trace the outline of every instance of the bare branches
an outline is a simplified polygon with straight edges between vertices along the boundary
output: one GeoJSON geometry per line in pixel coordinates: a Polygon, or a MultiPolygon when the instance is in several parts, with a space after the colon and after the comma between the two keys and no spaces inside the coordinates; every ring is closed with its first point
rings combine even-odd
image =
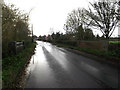
{"type": "Polygon", "coordinates": [[[92,11],[90,7],[89,10],[86,10],[86,13],[88,17],[88,21],[90,21],[89,26],[91,26],[99,28],[99,29],[107,39],[108,38],[111,36],[115,29],[118,23],[120,15],[120,12],[118,12],[120,8],[118,8],[118,3],[114,2],[109,2],[111,1],[107,0],[102,1],[102,0],[98,2],[93,3],[95,4],[90,3],[92,7],[94,10],[92,11]]]}
{"type": "Polygon", "coordinates": [[[64,23],[64,28],[67,32],[68,34],[68,32],[75,33],[77,28],[82,24],[85,28],[84,19],[86,15],[85,14],[85,9],[82,9],[78,8],[77,10],[73,10],[70,14],[69,12],[65,25],[64,23]]]}

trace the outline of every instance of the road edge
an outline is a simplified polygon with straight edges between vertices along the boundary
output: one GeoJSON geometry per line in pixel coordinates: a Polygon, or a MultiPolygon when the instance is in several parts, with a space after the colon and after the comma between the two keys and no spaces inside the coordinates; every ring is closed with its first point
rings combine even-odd
{"type": "MultiPolygon", "coordinates": [[[[101,63],[103,63],[111,66],[117,68],[119,67],[119,65],[108,60],[105,59],[107,58],[102,58],[99,56],[98,56],[88,53],[77,50],[69,48],[63,47],[62,48],[66,49],[66,50],[77,54],[80,55],[84,56],[89,58],[100,62],[101,63]]],[[[58,47],[60,47],[59,45],[58,47]]],[[[57,45],[56,44],[56,46],[57,46],[57,45]]]]}

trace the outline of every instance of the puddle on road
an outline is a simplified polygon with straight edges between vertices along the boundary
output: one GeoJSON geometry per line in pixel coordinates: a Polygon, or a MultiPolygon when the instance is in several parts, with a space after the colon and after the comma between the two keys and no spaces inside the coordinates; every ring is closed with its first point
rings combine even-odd
{"type": "Polygon", "coordinates": [[[37,43],[35,54],[31,57],[30,63],[26,69],[26,74],[25,78],[26,78],[25,82],[26,82],[25,88],[30,88],[31,86],[31,88],[33,87],[40,88],[38,87],[42,88],[46,87],[50,87],[55,86],[52,84],[55,84],[55,79],[51,69],[49,66],[43,51],[42,47],[43,47],[45,43],[38,41],[37,40],[38,45],[37,43]]]}

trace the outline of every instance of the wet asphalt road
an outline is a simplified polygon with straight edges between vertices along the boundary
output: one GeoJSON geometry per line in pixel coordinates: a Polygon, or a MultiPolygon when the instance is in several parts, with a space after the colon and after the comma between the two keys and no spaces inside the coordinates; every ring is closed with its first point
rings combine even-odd
{"type": "Polygon", "coordinates": [[[32,57],[30,63],[27,68],[26,71],[26,81],[25,88],[106,88],[110,87],[117,88],[118,86],[118,72],[116,68],[111,67],[106,64],[103,64],[94,60],[92,60],[86,57],[80,56],[82,55],[75,54],[66,50],[62,48],[56,47],[56,46],[49,43],[44,42],[40,41],[37,41],[37,44],[35,53],[32,57]]]}

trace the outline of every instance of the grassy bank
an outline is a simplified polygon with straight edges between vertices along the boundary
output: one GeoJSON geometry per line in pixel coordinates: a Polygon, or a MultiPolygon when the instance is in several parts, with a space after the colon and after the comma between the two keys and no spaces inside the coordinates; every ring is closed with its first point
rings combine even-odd
{"type": "Polygon", "coordinates": [[[115,53],[114,51],[110,52],[112,51],[105,51],[93,49],[87,48],[82,48],[78,46],[74,46],[70,45],[57,43],[52,43],[58,46],[59,47],[69,48],[72,49],[80,51],[91,54],[97,56],[101,58],[105,58],[103,59],[107,61],[105,62],[111,62],[111,63],[116,65],[120,64],[120,57],[119,53],[115,53]]]}
{"type": "Polygon", "coordinates": [[[37,43],[33,43],[29,45],[23,50],[23,51],[16,55],[10,56],[6,58],[3,58],[2,61],[2,87],[5,88],[15,88],[17,84],[17,79],[20,77],[18,77],[22,70],[23,70],[24,66],[29,59],[30,59],[31,55],[33,55],[36,44],[37,43]]]}

